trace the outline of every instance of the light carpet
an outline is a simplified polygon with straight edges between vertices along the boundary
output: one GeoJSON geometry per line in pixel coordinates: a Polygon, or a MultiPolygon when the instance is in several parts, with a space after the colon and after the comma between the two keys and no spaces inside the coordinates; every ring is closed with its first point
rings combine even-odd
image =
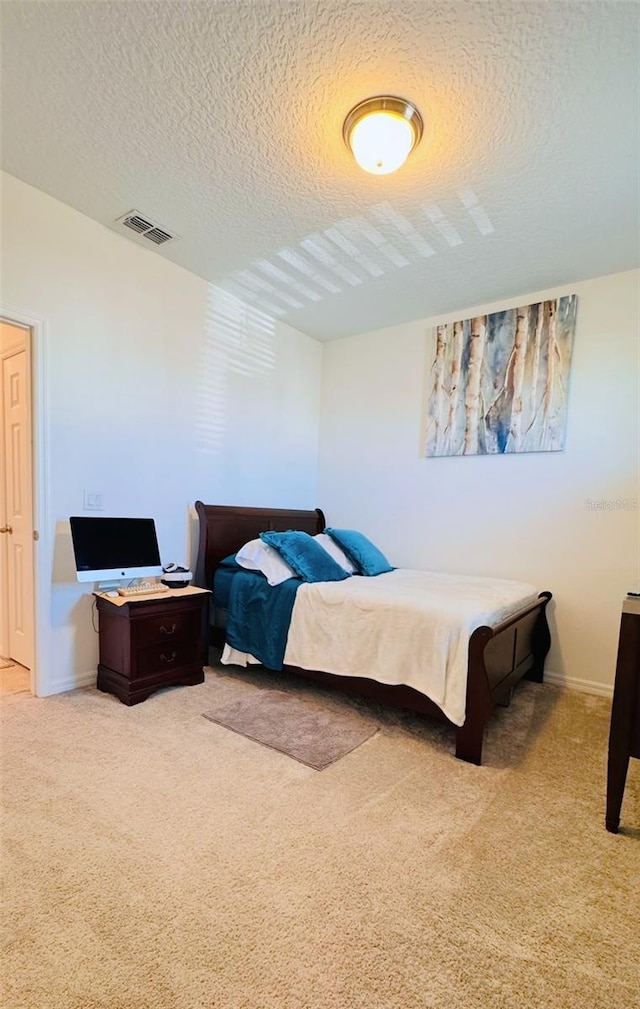
{"type": "MultiPolygon", "coordinates": [[[[605,699],[522,683],[509,710],[498,710],[487,734],[484,767],[477,768],[454,759],[452,729],[342,698],[340,702],[375,717],[381,731],[321,774],[202,718],[201,712],[245,696],[259,675],[209,671],[203,685],[165,690],[132,708],[90,688],[40,700],[20,693],[2,699],[3,827],[3,1006],[7,1009],[480,1009],[625,1009],[639,1002],[638,931],[640,887],[640,761],[632,761],[619,836],[603,829],[609,703],[605,699]]],[[[317,689],[279,676],[273,685],[308,692],[317,689]]]]}

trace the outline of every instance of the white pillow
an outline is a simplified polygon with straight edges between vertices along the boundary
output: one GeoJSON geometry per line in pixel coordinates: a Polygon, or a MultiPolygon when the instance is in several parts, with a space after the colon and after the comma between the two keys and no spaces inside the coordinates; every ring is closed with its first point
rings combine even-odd
{"type": "Polygon", "coordinates": [[[275,549],[258,538],[247,543],[236,553],[236,561],[242,567],[248,570],[258,570],[267,578],[269,585],[275,586],[296,575],[292,568],[286,563],[275,549]]]}
{"type": "Polygon", "coordinates": [[[327,533],[318,534],[313,537],[338,564],[345,570],[351,574],[356,573],[356,568],[343,550],[327,533]]]}

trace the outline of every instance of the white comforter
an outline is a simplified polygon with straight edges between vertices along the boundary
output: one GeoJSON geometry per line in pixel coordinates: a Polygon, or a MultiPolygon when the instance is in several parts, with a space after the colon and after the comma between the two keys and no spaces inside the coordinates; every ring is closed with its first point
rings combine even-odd
{"type": "MultiPolygon", "coordinates": [[[[495,624],[537,598],[538,593],[534,585],[506,580],[400,569],[375,577],[354,576],[343,581],[302,584],[296,595],[284,659],[286,664],[342,675],[375,679],[386,684],[404,684],[412,687],[432,699],[455,725],[464,724],[469,637],[478,626],[495,624]]],[[[245,665],[253,659],[226,646],[222,658],[223,662],[245,665]]]]}

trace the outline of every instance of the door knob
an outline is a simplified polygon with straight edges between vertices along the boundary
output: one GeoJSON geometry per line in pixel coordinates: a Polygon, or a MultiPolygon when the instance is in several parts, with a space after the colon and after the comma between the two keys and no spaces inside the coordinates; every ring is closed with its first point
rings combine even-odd
{"type": "Polygon", "coordinates": [[[6,525],[2,527],[0,527],[0,533],[7,533],[11,534],[13,530],[11,526],[10,525],[6,525]]]}

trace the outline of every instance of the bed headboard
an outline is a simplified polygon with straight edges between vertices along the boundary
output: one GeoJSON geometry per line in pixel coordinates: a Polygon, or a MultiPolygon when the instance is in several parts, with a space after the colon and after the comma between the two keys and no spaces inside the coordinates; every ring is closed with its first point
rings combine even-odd
{"type": "Polygon", "coordinates": [[[209,505],[197,500],[195,506],[199,521],[199,545],[194,582],[197,586],[211,589],[214,572],[222,559],[237,552],[243,544],[258,537],[260,532],[269,531],[301,530],[313,535],[323,532],[325,525],[324,513],[319,509],[311,510],[291,510],[209,505]]]}

